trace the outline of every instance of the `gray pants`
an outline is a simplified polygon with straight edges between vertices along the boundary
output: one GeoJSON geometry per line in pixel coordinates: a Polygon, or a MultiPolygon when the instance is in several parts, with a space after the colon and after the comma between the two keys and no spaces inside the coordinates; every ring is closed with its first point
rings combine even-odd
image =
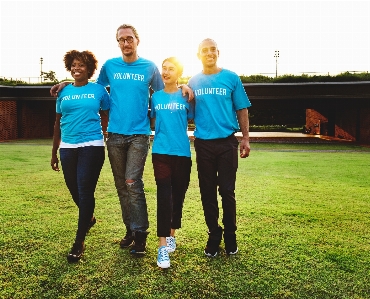
{"type": "Polygon", "coordinates": [[[149,226],[147,207],[144,189],[144,184],[142,179],[145,164],[149,148],[149,144],[150,140],[148,135],[133,135],[109,134],[107,142],[108,155],[121,207],[123,222],[128,230],[129,228],[132,232],[141,231],[146,231],[149,226]],[[126,182],[131,179],[134,182],[126,182]]]}

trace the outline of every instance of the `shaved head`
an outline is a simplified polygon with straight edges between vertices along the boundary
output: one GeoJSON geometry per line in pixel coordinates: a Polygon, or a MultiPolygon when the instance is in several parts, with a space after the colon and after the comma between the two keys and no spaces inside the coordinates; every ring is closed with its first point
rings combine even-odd
{"type": "Polygon", "coordinates": [[[218,49],[217,44],[214,40],[210,38],[207,38],[205,39],[199,44],[198,49],[198,54],[200,51],[201,47],[204,42],[213,42],[216,46],[218,49]]]}

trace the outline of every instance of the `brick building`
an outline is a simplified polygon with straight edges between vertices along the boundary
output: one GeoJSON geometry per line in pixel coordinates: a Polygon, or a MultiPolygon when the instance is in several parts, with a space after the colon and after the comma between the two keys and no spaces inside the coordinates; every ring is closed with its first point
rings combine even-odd
{"type": "MultiPolygon", "coordinates": [[[[257,115],[256,119],[251,118],[251,124],[258,119],[259,112],[265,112],[265,114],[274,109],[275,116],[283,116],[283,120],[290,124],[290,119],[298,113],[304,113],[305,125],[308,129],[310,134],[318,134],[351,140],[365,144],[370,144],[370,81],[363,82],[307,83],[268,83],[244,84],[245,89],[251,101],[252,105],[249,110],[251,114],[257,115]]],[[[22,138],[41,138],[52,137],[55,117],[55,98],[51,97],[49,91],[51,86],[0,86],[0,140],[8,140],[22,138]]],[[[107,128],[107,119],[102,115],[104,131],[107,128]]]]}

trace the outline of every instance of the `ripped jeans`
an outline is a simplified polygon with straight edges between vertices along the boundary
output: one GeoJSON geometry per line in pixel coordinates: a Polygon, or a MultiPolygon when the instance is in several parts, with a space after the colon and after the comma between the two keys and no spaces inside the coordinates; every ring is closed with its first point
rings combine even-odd
{"type": "Polygon", "coordinates": [[[144,190],[144,184],[142,179],[145,164],[149,148],[149,135],[126,135],[109,133],[107,141],[108,156],[109,158],[117,192],[120,202],[123,222],[127,231],[131,230],[132,232],[141,231],[146,231],[149,226],[147,206],[144,190]]]}

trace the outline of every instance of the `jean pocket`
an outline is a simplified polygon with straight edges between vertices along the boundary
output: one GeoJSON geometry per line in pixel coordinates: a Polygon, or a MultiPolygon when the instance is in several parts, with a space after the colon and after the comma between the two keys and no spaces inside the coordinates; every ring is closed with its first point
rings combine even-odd
{"type": "Polygon", "coordinates": [[[106,143],[107,145],[110,144],[114,143],[116,138],[115,139],[116,134],[110,132],[107,134],[106,143]]]}
{"type": "Polygon", "coordinates": [[[137,134],[133,135],[135,139],[137,139],[140,143],[144,144],[149,145],[150,141],[150,135],[142,134],[137,134]]]}

